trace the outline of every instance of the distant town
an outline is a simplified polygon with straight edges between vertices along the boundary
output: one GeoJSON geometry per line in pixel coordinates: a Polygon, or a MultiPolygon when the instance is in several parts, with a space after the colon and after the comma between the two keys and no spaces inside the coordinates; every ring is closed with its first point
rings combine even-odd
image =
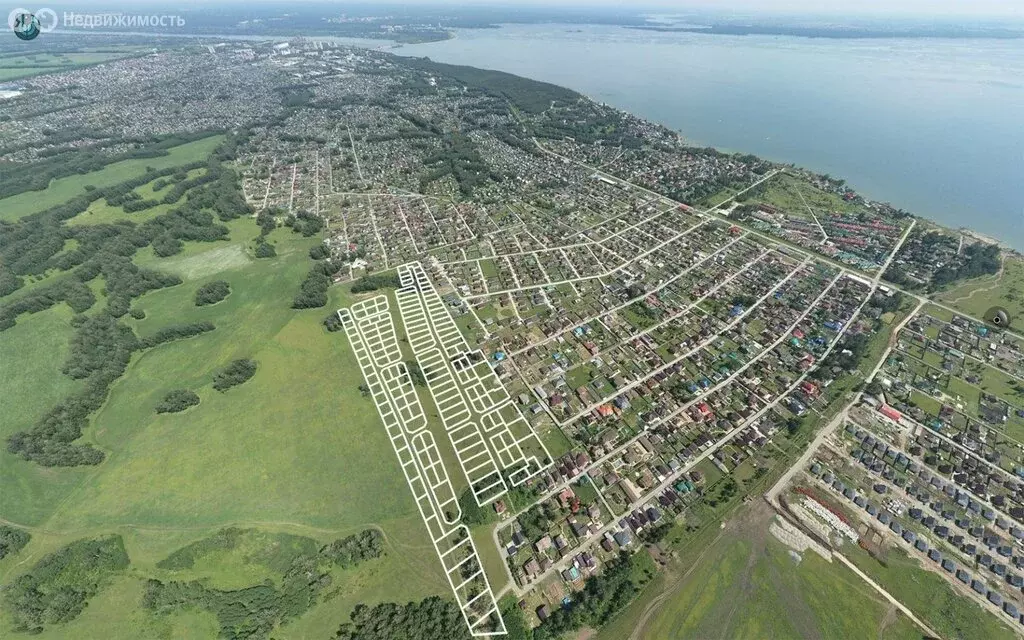
{"type": "MultiPolygon", "coordinates": [[[[999,247],[864,197],[840,179],[746,155],[687,146],[676,133],[561,88],[513,76],[308,39],[119,45],[98,38],[91,52],[64,41],[51,53],[13,56],[10,65],[53,69],[0,83],[0,336],[59,320],[74,353],[64,373],[90,382],[91,400],[25,409],[32,419],[4,431],[11,479],[48,471],[119,468],[140,443],[104,445],[95,428],[132,432],[104,412],[155,346],[196,361],[231,356],[214,390],[167,397],[165,413],[223,411],[217,421],[236,426],[230,398],[270,374],[295,404],[318,406],[315,418],[263,425],[247,441],[278,428],[310,439],[369,420],[345,438],[374,444],[371,462],[388,486],[297,455],[288,466],[318,466],[316,484],[351,484],[360,500],[398,510],[415,543],[374,543],[358,562],[399,561],[431,577],[432,600],[408,617],[459,626],[451,637],[493,635],[550,638],[615,623],[659,573],[667,574],[700,536],[723,529],[738,509],[762,509],[769,534],[804,563],[810,554],[858,574],[867,599],[884,603],[915,633],[945,638],[958,625],[906,595],[906,586],[888,574],[898,554],[1001,634],[1022,635],[1024,622],[1024,337],[958,305],[945,292],[1003,276],[1006,257],[999,247]],[[259,341],[284,340],[271,354],[239,361],[259,344],[208,346],[236,315],[272,306],[255,282],[285,273],[291,278],[280,326],[259,341]],[[208,285],[210,309],[169,331],[147,324],[179,307],[158,301],[196,280],[208,285]],[[327,359],[327,376],[280,364],[291,348],[327,359]],[[315,376],[327,386],[305,396],[288,384],[315,376]],[[207,152],[186,160],[185,150],[209,143],[207,152]],[[66,303],[74,314],[49,318],[66,303]]],[[[339,566],[316,580],[314,566],[274,560],[229,580],[202,564],[205,553],[235,563],[233,537],[218,533],[138,570],[149,586],[132,601],[165,626],[170,613],[196,609],[213,615],[223,637],[302,637],[311,607],[343,637],[357,638],[371,619],[389,619],[387,589],[340,582],[358,598],[331,617],[331,582],[360,569],[340,551],[357,543],[289,542],[339,566]],[[235,612],[217,598],[251,598],[264,576],[276,613],[264,624],[255,605],[235,612]],[[300,607],[286,597],[303,570],[310,576],[300,607]]],[[[81,607],[66,615],[33,617],[28,596],[3,600],[13,632],[68,633],[104,607],[105,589],[134,590],[123,567],[150,552],[130,535],[124,563],[81,590],[81,607]]],[[[0,568],[4,584],[33,579],[49,590],[47,553],[61,553],[36,522],[27,538],[0,568]]],[[[157,502],[138,510],[156,522],[189,523],[157,502]]],[[[0,515],[15,540],[21,520],[8,497],[0,515]]],[[[343,528],[311,517],[288,536],[343,528]]],[[[177,466],[174,431],[161,436],[169,468],[177,466]]],[[[259,505],[236,520],[262,527],[259,505]]],[[[228,477],[201,492],[239,491],[228,477]]],[[[119,532],[119,516],[89,531],[119,532]]],[[[158,493],[177,489],[168,475],[158,493]]]]}

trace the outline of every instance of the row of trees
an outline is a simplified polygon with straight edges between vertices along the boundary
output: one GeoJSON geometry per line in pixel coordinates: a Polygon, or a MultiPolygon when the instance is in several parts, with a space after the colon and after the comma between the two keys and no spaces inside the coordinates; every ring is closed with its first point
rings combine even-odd
{"type": "Polygon", "coordinates": [[[373,559],[384,555],[384,537],[377,529],[366,529],[359,533],[337,540],[336,540],[320,549],[320,556],[343,568],[348,568],[359,564],[367,560],[373,559]]]}
{"type": "Polygon", "coordinates": [[[327,292],[335,275],[340,271],[341,266],[330,260],[320,260],[315,263],[300,286],[300,291],[294,299],[292,307],[296,309],[319,308],[325,306],[328,300],[327,292]]]}
{"type": "Polygon", "coordinates": [[[470,635],[458,607],[454,602],[434,596],[418,602],[411,602],[404,605],[393,603],[384,603],[371,607],[364,605],[357,605],[350,616],[350,622],[342,624],[334,637],[338,640],[410,640],[417,639],[470,640],[470,635]]]}

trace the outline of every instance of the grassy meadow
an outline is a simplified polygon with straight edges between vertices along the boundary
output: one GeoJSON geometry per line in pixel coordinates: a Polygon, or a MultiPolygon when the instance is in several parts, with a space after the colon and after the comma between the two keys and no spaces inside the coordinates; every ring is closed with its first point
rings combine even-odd
{"type": "Polygon", "coordinates": [[[598,640],[712,638],[880,638],[909,640],[922,637],[920,630],[850,571],[837,563],[829,563],[813,552],[805,551],[797,562],[787,547],[767,532],[773,514],[765,504],[757,503],[743,509],[721,529],[711,526],[687,540],[686,545],[638,599],[597,634],[598,640]]]}
{"type": "Polygon", "coordinates": [[[1011,321],[1010,328],[1020,331],[1024,330],[1024,259],[1017,256],[1010,255],[1005,257],[1004,270],[1001,274],[983,277],[968,281],[938,295],[938,300],[961,311],[966,314],[976,318],[984,318],[986,312],[996,306],[1004,308],[1009,314],[1011,321]]]}

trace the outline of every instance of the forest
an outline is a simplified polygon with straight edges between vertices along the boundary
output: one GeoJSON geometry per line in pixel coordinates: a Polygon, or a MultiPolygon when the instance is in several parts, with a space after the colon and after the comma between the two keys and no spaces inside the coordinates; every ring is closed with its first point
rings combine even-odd
{"type": "Polygon", "coordinates": [[[548,109],[552,102],[575,103],[581,98],[580,94],[559,86],[533,80],[503,72],[434,62],[428,58],[410,58],[403,61],[405,65],[433,74],[450,78],[459,87],[466,86],[492,96],[504,99],[527,113],[538,114],[548,109]]]}
{"type": "Polygon", "coordinates": [[[120,536],[113,535],[96,539],[76,541],[44,557],[27,572],[14,580],[4,590],[3,603],[14,623],[14,630],[38,634],[48,625],[68,622],[81,614],[91,597],[96,595],[110,576],[129,567],[129,559],[120,536]]]}
{"type": "Polygon", "coordinates": [[[401,282],[396,270],[388,272],[371,275],[366,275],[354,282],[351,288],[352,293],[363,293],[375,291],[384,288],[392,288],[396,289],[401,288],[401,282]]]}
{"type": "Polygon", "coordinates": [[[431,170],[420,177],[420,190],[425,192],[428,185],[447,176],[452,176],[464,198],[471,197],[475,189],[490,179],[498,180],[480,154],[472,140],[467,136],[457,133],[453,133],[445,136],[441,150],[424,158],[422,163],[431,170]]]}
{"type": "Polygon", "coordinates": [[[431,597],[418,602],[411,602],[404,605],[393,603],[384,603],[373,606],[361,605],[356,606],[350,617],[350,621],[341,626],[334,637],[338,640],[418,640],[423,639],[470,640],[470,635],[459,609],[454,602],[437,597],[431,597]]]}

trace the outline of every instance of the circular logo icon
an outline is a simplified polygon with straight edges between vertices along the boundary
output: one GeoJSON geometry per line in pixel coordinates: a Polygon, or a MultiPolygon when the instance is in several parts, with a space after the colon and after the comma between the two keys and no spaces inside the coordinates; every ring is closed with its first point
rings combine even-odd
{"type": "Polygon", "coordinates": [[[35,39],[39,35],[41,31],[39,19],[35,15],[24,9],[19,8],[10,13],[8,23],[11,28],[19,39],[27,41],[35,39]]]}
{"type": "Polygon", "coordinates": [[[47,8],[42,8],[35,12],[35,16],[38,21],[38,25],[40,33],[48,33],[53,31],[57,28],[58,18],[57,14],[53,9],[47,8]]]}

